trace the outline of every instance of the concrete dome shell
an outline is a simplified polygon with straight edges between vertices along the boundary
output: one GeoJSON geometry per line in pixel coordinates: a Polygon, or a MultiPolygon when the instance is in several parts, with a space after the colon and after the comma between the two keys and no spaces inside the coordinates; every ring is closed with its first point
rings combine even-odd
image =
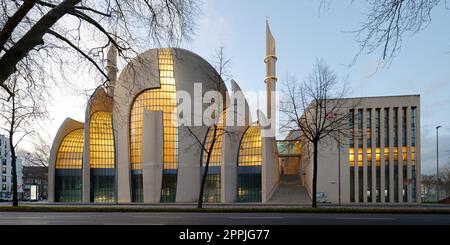
{"type": "MultiPolygon", "coordinates": [[[[185,91],[192,95],[194,91],[194,83],[201,83],[203,94],[207,91],[220,91],[224,96],[228,96],[226,92],[227,89],[225,84],[216,71],[213,66],[200,56],[188,50],[177,48],[171,48],[173,54],[174,68],[174,74],[177,91],[185,91]]],[[[130,62],[125,67],[120,74],[116,83],[114,92],[129,98],[133,98],[138,94],[144,90],[152,88],[156,88],[160,86],[159,81],[158,56],[157,51],[160,49],[149,49],[136,57],[130,62]]]]}

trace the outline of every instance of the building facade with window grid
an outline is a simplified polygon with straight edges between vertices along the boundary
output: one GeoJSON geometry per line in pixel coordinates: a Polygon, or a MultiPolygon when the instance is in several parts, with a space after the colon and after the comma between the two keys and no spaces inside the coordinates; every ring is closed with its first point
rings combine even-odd
{"type": "MultiPolygon", "coordinates": [[[[9,143],[9,139],[4,135],[0,135],[0,177],[1,175],[0,182],[0,200],[10,200],[12,197],[12,175],[11,156],[9,143]]],[[[21,198],[23,191],[22,164],[22,160],[19,156],[16,161],[17,177],[18,189],[17,187],[18,193],[18,197],[21,198]]]]}
{"type": "Polygon", "coordinates": [[[343,203],[416,203],[421,201],[418,186],[420,182],[420,95],[413,95],[409,96],[396,96],[349,98],[343,99],[349,114],[347,123],[348,129],[348,137],[343,145],[334,144],[335,148],[340,148],[340,154],[332,148],[327,147],[319,158],[319,189],[328,190],[329,198],[335,202],[339,200],[343,203]],[[336,196],[341,188],[341,196],[336,196]],[[325,171],[320,169],[325,167],[329,169],[325,171]],[[336,175],[340,170],[341,176],[336,175]]]}

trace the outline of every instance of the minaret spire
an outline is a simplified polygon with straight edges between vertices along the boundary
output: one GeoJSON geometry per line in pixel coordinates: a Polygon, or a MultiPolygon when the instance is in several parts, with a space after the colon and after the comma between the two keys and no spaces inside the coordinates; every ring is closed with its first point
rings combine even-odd
{"type": "Polygon", "coordinates": [[[276,75],[276,63],[277,59],[276,55],[275,40],[270,30],[268,16],[266,22],[266,56],[264,60],[266,64],[266,78],[265,78],[267,97],[267,116],[270,120],[272,117],[272,106],[275,106],[275,98],[274,98],[276,87],[277,78],[276,75]]]}
{"type": "Polygon", "coordinates": [[[105,68],[108,76],[110,80],[108,82],[107,87],[107,91],[110,96],[113,96],[113,94],[115,83],[117,79],[117,74],[118,70],[117,65],[117,51],[116,47],[112,44],[111,44],[108,50],[107,55],[106,66],[105,68]]]}

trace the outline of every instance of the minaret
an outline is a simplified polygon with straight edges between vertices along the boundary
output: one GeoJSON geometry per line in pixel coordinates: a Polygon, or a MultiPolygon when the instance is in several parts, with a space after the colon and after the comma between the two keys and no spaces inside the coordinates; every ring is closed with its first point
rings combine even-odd
{"type": "Polygon", "coordinates": [[[118,70],[117,65],[117,50],[115,46],[111,44],[107,53],[107,63],[105,68],[108,76],[110,80],[108,81],[107,85],[107,89],[108,95],[113,96],[115,83],[117,79],[117,74],[118,70]]]}
{"type": "Polygon", "coordinates": [[[272,106],[275,106],[275,98],[271,97],[276,94],[275,93],[277,79],[276,74],[276,62],[277,60],[275,46],[275,40],[270,30],[269,23],[268,18],[266,21],[266,56],[264,60],[266,64],[266,78],[265,78],[267,97],[267,117],[269,120],[272,119],[272,106]]]}

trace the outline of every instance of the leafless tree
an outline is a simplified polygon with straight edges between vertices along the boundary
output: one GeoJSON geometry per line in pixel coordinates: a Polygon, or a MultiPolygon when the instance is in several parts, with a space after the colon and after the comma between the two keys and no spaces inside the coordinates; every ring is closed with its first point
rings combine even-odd
{"type": "Polygon", "coordinates": [[[402,40],[405,35],[412,35],[426,28],[431,21],[431,13],[434,8],[445,0],[367,0],[369,10],[364,21],[363,21],[359,30],[355,30],[357,41],[360,45],[360,52],[365,50],[369,53],[374,53],[382,49],[381,60],[389,62],[397,54],[401,48],[402,40]]]}
{"type": "Polygon", "coordinates": [[[22,150],[17,154],[20,155],[23,160],[23,165],[38,167],[45,167],[45,169],[48,165],[50,152],[51,147],[47,140],[43,139],[41,134],[36,133],[36,134],[33,141],[32,151],[22,150]]]}
{"type": "Polygon", "coordinates": [[[312,144],[313,160],[312,208],[317,206],[317,168],[320,145],[326,143],[328,139],[334,139],[340,145],[348,135],[348,126],[349,111],[348,106],[343,99],[347,93],[347,87],[345,82],[341,88],[337,76],[328,66],[324,61],[318,59],[312,72],[306,80],[301,83],[294,77],[288,77],[282,92],[283,96],[280,102],[280,111],[283,115],[281,131],[300,131],[298,140],[302,140],[304,148],[312,144]]]}
{"type": "MultiPolygon", "coordinates": [[[[200,160],[200,166],[204,166],[204,170],[202,175],[197,206],[198,208],[202,208],[203,204],[204,194],[206,182],[213,150],[217,142],[217,140],[227,133],[231,133],[226,130],[225,125],[226,117],[224,113],[220,113],[219,115],[213,115],[214,119],[211,123],[209,130],[205,139],[201,139],[195,131],[195,130],[189,127],[186,127],[187,131],[187,136],[194,138],[197,144],[202,150],[202,157],[200,160]],[[211,137],[207,136],[211,133],[211,137]]],[[[225,48],[222,44],[215,52],[212,62],[217,73],[210,76],[209,78],[215,85],[215,91],[221,93],[224,91],[223,82],[231,79],[231,76],[229,72],[229,68],[231,63],[231,58],[228,58],[225,54],[225,48]]],[[[222,109],[224,101],[216,101],[217,104],[222,103],[222,109]]],[[[224,99],[225,94],[222,94],[224,99]]],[[[222,110],[225,111],[227,107],[222,110]]]]}
{"type": "Polygon", "coordinates": [[[72,67],[76,59],[88,64],[104,77],[105,82],[110,79],[103,69],[106,48],[111,45],[117,48],[119,57],[128,62],[138,52],[152,45],[158,45],[165,41],[168,45],[175,45],[183,39],[188,38],[193,32],[194,18],[198,11],[198,6],[195,0],[59,0],[0,0],[0,87],[12,96],[13,91],[6,83],[7,79],[19,70],[27,71],[21,73],[30,84],[37,79],[44,79],[48,81],[54,74],[53,69],[59,69],[64,77],[64,71],[72,67]]]}
{"type": "Polygon", "coordinates": [[[10,89],[11,87],[12,97],[3,91],[0,95],[0,121],[4,123],[1,129],[6,132],[9,138],[9,144],[11,153],[13,192],[13,206],[18,206],[17,183],[17,151],[19,143],[26,137],[34,132],[34,124],[36,120],[42,118],[47,114],[45,108],[46,87],[34,85],[33,87],[30,87],[28,82],[22,80],[20,74],[13,74],[8,80],[8,85],[10,89]]]}
{"type": "MultiPolygon", "coordinates": [[[[361,53],[366,52],[370,54],[381,52],[379,64],[389,64],[399,52],[401,48],[404,35],[413,35],[425,29],[431,23],[432,11],[438,7],[443,7],[449,10],[447,0],[366,0],[367,6],[367,11],[363,14],[365,19],[361,23],[359,28],[351,32],[355,34],[355,37],[360,47],[358,52],[353,59],[353,65],[361,53]]],[[[321,0],[319,4],[319,11],[325,11],[329,9],[332,0],[321,0]]],[[[356,0],[349,0],[351,5],[356,0]]]]}

